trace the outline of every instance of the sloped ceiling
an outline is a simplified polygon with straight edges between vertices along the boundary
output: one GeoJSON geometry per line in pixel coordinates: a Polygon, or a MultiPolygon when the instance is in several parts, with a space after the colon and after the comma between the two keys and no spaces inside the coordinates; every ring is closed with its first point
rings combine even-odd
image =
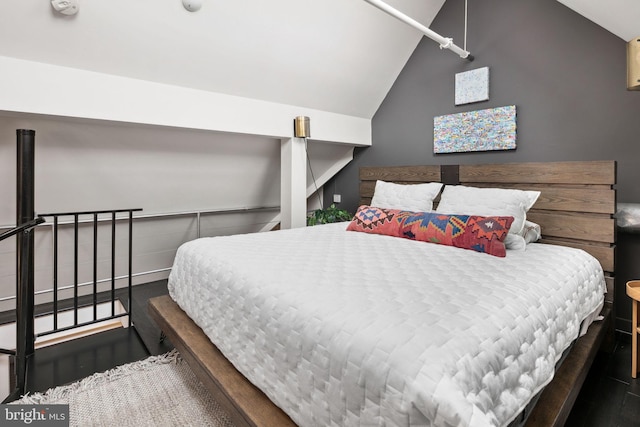
{"type": "MultiPolygon", "coordinates": [[[[306,107],[364,118],[372,117],[423,35],[361,0],[204,0],[200,11],[192,14],[183,8],[181,0],[122,0],[94,1],[78,0],[80,11],[76,16],[68,17],[55,13],[47,0],[3,0],[3,10],[0,16],[0,55],[11,57],[256,99],[306,107]]],[[[640,2],[636,0],[558,0],[626,41],[640,33],[640,2]]],[[[429,27],[445,0],[387,0],[389,4],[429,27]]]]}
{"type": "MultiPolygon", "coordinates": [[[[0,55],[244,97],[300,106],[365,118],[372,117],[421,38],[419,33],[360,0],[203,0],[203,7],[195,14],[184,10],[181,0],[140,0],[78,1],[81,10],[76,16],[68,17],[55,13],[47,0],[4,0],[0,23],[0,55]]],[[[389,4],[429,25],[445,1],[389,0],[389,4]]]]}
{"type": "Polygon", "coordinates": [[[561,3],[565,5],[594,22],[625,41],[628,41],[640,35],[640,1],[636,0],[557,0],[561,3]]]}

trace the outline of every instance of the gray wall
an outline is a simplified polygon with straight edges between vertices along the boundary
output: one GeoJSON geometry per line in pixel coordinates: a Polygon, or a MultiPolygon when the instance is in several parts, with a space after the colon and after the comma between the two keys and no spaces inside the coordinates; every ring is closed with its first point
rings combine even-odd
{"type": "MultiPolygon", "coordinates": [[[[555,0],[484,0],[469,2],[468,48],[476,58],[473,62],[462,60],[449,51],[440,51],[438,44],[426,38],[420,43],[373,119],[373,146],[356,152],[355,160],[327,186],[327,198],[334,192],[343,194],[341,207],[354,211],[357,206],[358,167],[368,165],[456,164],[519,162],[527,161],[618,160],[618,202],[640,202],[639,170],[640,152],[640,92],[626,91],[626,42],[569,9],[555,0]],[[512,151],[433,155],[433,116],[502,106],[517,105],[517,149],[512,151]],[[454,105],[454,73],[490,66],[490,100],[458,107],[454,105]]],[[[617,292],[619,327],[626,329],[626,319],[630,318],[630,304],[624,294],[624,280],[640,277],[640,268],[621,260],[634,258],[628,252],[640,246],[636,243],[639,236],[629,235],[619,245],[617,292]]],[[[458,45],[463,44],[464,0],[448,0],[430,27],[436,32],[453,38],[458,45]]]]}

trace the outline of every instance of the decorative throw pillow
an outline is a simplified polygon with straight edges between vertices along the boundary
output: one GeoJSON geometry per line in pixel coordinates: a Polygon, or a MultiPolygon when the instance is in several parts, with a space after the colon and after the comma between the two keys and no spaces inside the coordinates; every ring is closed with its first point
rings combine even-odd
{"type": "Polygon", "coordinates": [[[439,193],[442,187],[442,183],[407,184],[407,185],[377,180],[374,193],[370,206],[389,209],[395,209],[411,211],[421,211],[428,212],[433,210],[433,201],[439,193]]]}
{"type": "Polygon", "coordinates": [[[509,233],[520,234],[523,229],[526,218],[526,213],[533,205],[540,195],[540,191],[526,191],[514,189],[490,188],[478,188],[459,185],[455,186],[446,185],[443,191],[436,211],[446,214],[470,214],[484,216],[511,216],[515,218],[509,233]]]}
{"type": "Polygon", "coordinates": [[[506,253],[504,242],[514,217],[486,217],[471,215],[446,215],[433,212],[417,212],[378,208],[369,206],[361,206],[348,226],[347,230],[392,236],[468,249],[500,257],[505,257],[506,253]]]}
{"type": "Polygon", "coordinates": [[[358,231],[373,234],[379,234],[397,237],[401,237],[399,224],[397,217],[402,211],[394,209],[386,209],[364,205],[359,207],[352,220],[347,227],[347,231],[358,231]]]}

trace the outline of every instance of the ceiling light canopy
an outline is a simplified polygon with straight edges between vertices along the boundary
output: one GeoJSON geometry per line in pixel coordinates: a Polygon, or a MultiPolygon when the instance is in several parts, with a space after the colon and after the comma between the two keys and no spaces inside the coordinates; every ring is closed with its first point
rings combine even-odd
{"type": "Polygon", "coordinates": [[[75,15],[79,10],[78,4],[76,0],[51,0],[52,7],[58,12],[65,15],[75,15]]]}
{"type": "Polygon", "coordinates": [[[195,12],[199,10],[200,9],[202,5],[202,1],[200,0],[182,0],[182,3],[185,9],[191,12],[195,12]]]}

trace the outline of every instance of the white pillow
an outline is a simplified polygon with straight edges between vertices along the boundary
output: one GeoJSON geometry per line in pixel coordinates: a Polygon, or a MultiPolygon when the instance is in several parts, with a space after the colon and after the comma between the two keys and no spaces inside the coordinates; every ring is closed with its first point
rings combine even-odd
{"type": "Polygon", "coordinates": [[[418,212],[429,212],[433,210],[433,201],[439,193],[442,187],[441,183],[408,184],[406,185],[377,180],[373,197],[371,202],[371,206],[380,208],[404,210],[418,212]]]}
{"type": "Polygon", "coordinates": [[[511,250],[522,251],[526,249],[526,243],[525,239],[521,236],[517,234],[508,233],[504,241],[505,246],[507,250],[511,250]]]}
{"type": "Polygon", "coordinates": [[[538,241],[541,237],[541,228],[539,224],[526,220],[522,231],[520,234],[524,239],[527,244],[538,241]]]}
{"type": "Polygon", "coordinates": [[[533,205],[541,193],[537,191],[527,191],[512,189],[490,188],[478,188],[459,185],[455,186],[446,185],[443,191],[436,211],[441,213],[467,215],[492,216],[513,216],[514,220],[508,234],[521,235],[526,219],[526,213],[533,205]]]}
{"type": "Polygon", "coordinates": [[[541,226],[530,221],[526,220],[522,231],[518,234],[513,234],[509,233],[504,241],[507,250],[525,250],[527,244],[535,242],[541,238],[541,226]]]}

